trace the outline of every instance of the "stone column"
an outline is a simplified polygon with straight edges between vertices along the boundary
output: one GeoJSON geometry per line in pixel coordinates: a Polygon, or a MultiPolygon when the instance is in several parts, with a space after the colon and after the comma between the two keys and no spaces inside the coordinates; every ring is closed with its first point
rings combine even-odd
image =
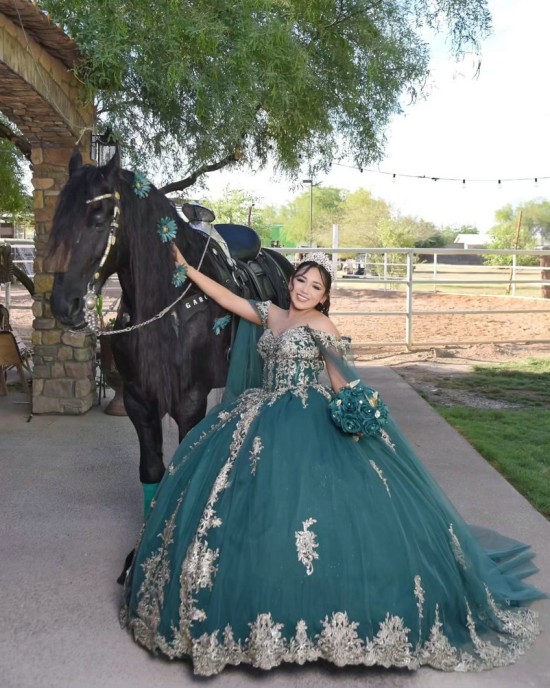
{"type": "Polygon", "coordinates": [[[36,250],[33,337],[34,355],[33,388],[33,413],[82,414],[89,410],[93,404],[95,393],[94,367],[95,351],[95,336],[80,334],[73,335],[59,325],[53,317],[50,308],[50,297],[53,285],[53,274],[44,272],[44,259],[47,253],[48,240],[58,196],[67,180],[68,164],[74,148],[45,146],[32,148],[34,203],[36,228],[35,237],[36,250]]]}

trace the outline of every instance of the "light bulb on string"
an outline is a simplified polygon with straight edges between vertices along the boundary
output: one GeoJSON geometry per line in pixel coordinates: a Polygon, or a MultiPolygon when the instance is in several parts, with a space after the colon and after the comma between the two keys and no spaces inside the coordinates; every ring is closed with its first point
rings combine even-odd
{"type": "Polygon", "coordinates": [[[501,181],[502,180],[498,179],[498,189],[501,189],[502,187],[501,181]]]}
{"type": "Polygon", "coordinates": [[[536,176],[534,179],[534,187],[537,188],[538,188],[538,179],[536,176]]]}
{"type": "Polygon", "coordinates": [[[395,183],[396,179],[396,173],[393,173],[392,176],[392,182],[395,183]]]}
{"type": "Polygon", "coordinates": [[[465,190],[466,186],[466,181],[464,178],[462,181],[462,190],[465,190]]]}

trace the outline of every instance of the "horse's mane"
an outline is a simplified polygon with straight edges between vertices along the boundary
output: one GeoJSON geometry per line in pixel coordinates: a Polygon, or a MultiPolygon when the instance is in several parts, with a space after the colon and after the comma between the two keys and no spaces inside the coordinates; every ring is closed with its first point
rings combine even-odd
{"type": "MultiPolygon", "coordinates": [[[[182,287],[176,287],[171,283],[176,266],[169,242],[163,243],[158,232],[159,220],[170,217],[178,227],[176,242],[190,264],[198,266],[206,241],[203,235],[191,229],[178,213],[173,203],[153,185],[146,198],[140,199],[133,190],[134,174],[121,169],[120,176],[121,214],[121,229],[125,235],[121,238],[129,249],[130,264],[134,293],[132,322],[140,323],[154,316],[176,300],[187,286],[186,295],[193,295],[199,291],[194,284],[188,282],[182,287]]],[[[187,326],[182,308],[177,307],[160,319],[134,332],[134,353],[139,369],[140,383],[146,393],[154,394],[159,401],[161,411],[170,412],[173,399],[180,399],[181,390],[176,389],[177,378],[173,373],[174,365],[184,367],[190,365],[190,361],[185,360],[185,353],[188,349],[182,340],[187,326]]],[[[210,259],[207,255],[202,269],[210,273],[210,259]]]]}

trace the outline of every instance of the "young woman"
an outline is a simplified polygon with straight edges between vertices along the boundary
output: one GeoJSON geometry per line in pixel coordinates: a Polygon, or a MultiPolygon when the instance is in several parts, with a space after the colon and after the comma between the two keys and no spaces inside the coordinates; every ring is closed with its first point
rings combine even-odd
{"type": "MultiPolygon", "coordinates": [[[[341,358],[348,346],[328,317],[331,280],[327,258],[317,254],[299,265],[290,283],[291,306],[287,312],[268,302],[255,303],[242,299],[187,265],[188,276],[211,298],[242,319],[233,351],[227,398],[183,439],[155,496],[126,583],[123,619],[141,645],[171,658],[190,658],[197,674],[218,674],[227,664],[247,663],[267,670],[284,662],[299,663],[324,659],[339,666],[360,664],[416,668],[425,664],[442,670],[477,671],[511,663],[536,637],[538,629],[534,613],[517,605],[543,595],[520,580],[534,571],[528,546],[508,540],[490,557],[404,440],[375,391],[361,385],[341,358]],[[318,375],[327,364],[332,390],[318,383],[318,375]]],[[[176,248],[176,262],[186,265],[176,248]]]]}

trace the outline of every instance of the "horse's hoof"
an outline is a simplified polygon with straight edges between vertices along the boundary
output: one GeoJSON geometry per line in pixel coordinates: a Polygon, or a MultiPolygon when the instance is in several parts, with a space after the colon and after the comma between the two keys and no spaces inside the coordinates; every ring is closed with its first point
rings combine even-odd
{"type": "Polygon", "coordinates": [[[121,573],[117,579],[117,583],[121,585],[124,584],[130,568],[132,564],[135,552],[134,548],[126,557],[122,573],[121,573]]]}

